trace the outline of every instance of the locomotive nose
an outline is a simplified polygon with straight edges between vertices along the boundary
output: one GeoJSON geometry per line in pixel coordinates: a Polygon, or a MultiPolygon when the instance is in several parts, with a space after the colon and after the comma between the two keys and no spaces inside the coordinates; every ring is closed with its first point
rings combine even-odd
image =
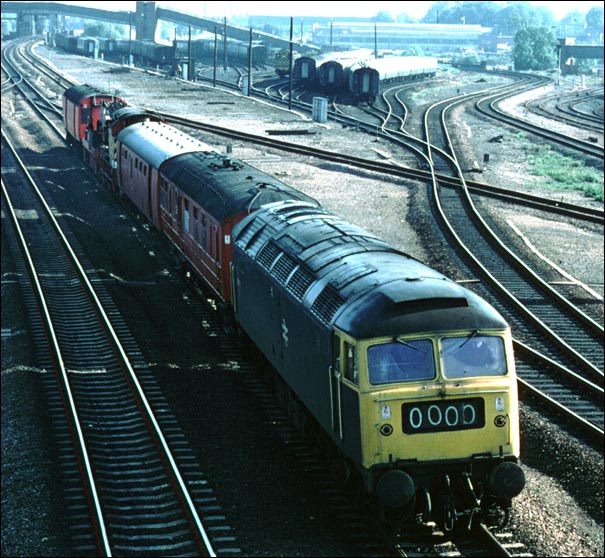
{"type": "Polygon", "coordinates": [[[498,498],[507,499],[511,499],[519,494],[524,488],[526,482],[524,473],[520,466],[511,462],[505,462],[497,465],[491,472],[489,480],[489,485],[491,493],[498,498]]]}
{"type": "Polygon", "coordinates": [[[413,508],[415,499],[415,487],[412,479],[406,472],[393,470],[382,476],[377,483],[376,492],[379,501],[383,506],[391,508],[413,508]]]}

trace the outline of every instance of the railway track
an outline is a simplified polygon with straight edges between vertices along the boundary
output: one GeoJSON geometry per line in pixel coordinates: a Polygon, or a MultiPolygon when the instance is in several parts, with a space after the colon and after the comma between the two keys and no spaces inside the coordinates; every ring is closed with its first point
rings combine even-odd
{"type": "MultiPolygon", "coordinates": [[[[603,327],[587,315],[547,283],[507,246],[507,241],[495,234],[496,226],[490,226],[477,210],[466,188],[452,189],[440,188],[437,178],[431,192],[445,234],[467,265],[466,272],[470,280],[481,279],[470,287],[482,296],[494,301],[497,308],[511,324],[516,335],[523,335],[523,341],[516,339],[518,375],[523,389],[534,392],[545,405],[563,409],[574,426],[584,427],[587,435],[602,445],[603,437],[603,327]]],[[[442,102],[438,113],[434,115],[433,131],[443,127],[438,145],[453,146],[448,133],[445,113],[450,106],[442,102]]],[[[455,149],[451,147],[449,151],[453,161],[456,161],[455,149]]]]}
{"type": "Polygon", "coordinates": [[[546,130],[527,121],[519,119],[514,119],[498,108],[498,104],[505,96],[498,94],[489,97],[485,97],[476,103],[476,109],[480,112],[493,119],[498,120],[510,126],[523,130],[554,144],[559,147],[572,150],[594,158],[603,162],[604,154],[603,146],[596,145],[593,142],[571,138],[564,134],[558,133],[552,130],[546,130]]]}
{"type": "MultiPolygon", "coordinates": [[[[425,118],[425,145],[439,152],[439,159],[452,161],[451,168],[459,174],[455,178],[461,186],[457,187],[438,172],[445,169],[443,164],[435,165],[432,156],[431,161],[436,181],[432,193],[434,206],[439,207],[443,229],[453,245],[472,262],[472,268],[467,271],[469,278],[481,277],[486,284],[477,286],[480,295],[488,299],[501,301],[499,308],[508,321],[516,325],[515,329],[523,333],[525,343],[517,341],[519,354],[525,359],[520,364],[522,390],[532,392],[545,404],[562,410],[574,425],[585,428],[587,434],[601,444],[603,439],[603,328],[542,280],[499,239],[474,207],[453,151],[453,143],[447,134],[445,113],[454,105],[468,100],[466,95],[439,102],[429,109],[425,118]],[[533,349],[527,349],[527,344],[532,345],[533,349]]],[[[522,89],[533,88],[543,82],[531,79],[521,85],[522,89]]],[[[586,151],[584,143],[564,141],[566,145],[574,145],[582,152],[586,151]]],[[[510,95],[512,90],[518,93],[518,86],[502,88],[510,95]]],[[[494,98],[494,93],[481,93],[481,97],[494,98]]],[[[537,201],[519,196],[536,207],[537,201]]],[[[488,187],[483,192],[496,193],[488,187]]],[[[475,192],[481,191],[481,186],[475,186],[475,192]]],[[[501,98],[506,93],[500,92],[496,97],[501,98]]],[[[571,208],[563,208],[567,214],[571,208]]]]}
{"type": "Polygon", "coordinates": [[[528,101],[523,105],[529,110],[538,115],[556,119],[565,123],[594,132],[603,132],[603,89],[597,90],[558,92],[528,101]],[[600,108],[600,118],[598,115],[600,108]]]}
{"type": "MultiPolygon", "coordinates": [[[[264,362],[243,354],[239,347],[231,342],[233,332],[224,329],[224,325],[217,320],[216,313],[207,303],[196,306],[197,318],[206,324],[218,347],[227,360],[237,366],[241,379],[247,391],[257,402],[266,420],[271,422],[286,451],[300,463],[305,474],[322,497],[332,516],[337,518],[338,528],[351,542],[356,556],[365,557],[388,556],[489,556],[500,557],[531,556],[524,545],[509,531],[481,524],[468,531],[462,530],[447,534],[437,529],[434,523],[393,530],[376,521],[378,514],[371,503],[359,498],[354,485],[350,487],[328,454],[320,452],[321,445],[306,432],[291,414],[286,400],[281,399],[271,374],[264,362]]],[[[194,283],[194,288],[198,290],[200,300],[207,300],[208,294],[202,285],[194,283]]]]}
{"type": "MultiPolygon", "coordinates": [[[[576,333],[577,326],[582,331],[590,321],[581,316],[580,323],[568,320],[567,335],[573,335],[575,347],[571,347],[544,324],[550,323],[554,315],[561,316],[562,298],[548,288],[548,295],[553,301],[548,312],[544,311],[544,294],[537,294],[546,287],[542,284],[525,293],[524,298],[532,301],[540,316],[532,318],[533,324],[530,328],[520,320],[519,315],[525,320],[533,313],[524,304],[520,304],[515,294],[527,284],[528,278],[535,280],[535,276],[526,269],[517,273],[514,284],[508,278],[508,286],[498,282],[494,292],[493,287],[480,294],[498,298],[505,297],[500,309],[510,322],[517,324],[519,331],[536,331],[535,335],[525,334],[524,344],[537,344],[538,350],[519,351],[535,360],[537,354],[541,355],[536,362],[527,367],[525,388],[529,390],[532,382],[537,382],[543,388],[536,391],[541,400],[551,402],[554,394],[563,399],[558,404],[567,408],[570,404],[574,409],[568,413],[578,424],[585,425],[593,436],[602,437],[603,423],[603,411],[598,399],[601,395],[603,370],[596,363],[602,362],[602,328],[587,332],[583,341],[576,333]],[[549,369],[555,367],[555,379],[551,380],[552,384],[546,386],[541,377],[545,366],[549,369]],[[593,404],[585,402],[586,388],[593,399],[593,404]],[[584,396],[579,404],[574,402],[579,391],[584,396]],[[571,389],[567,384],[580,381],[580,386],[571,389]],[[577,368],[590,375],[582,380],[577,368]],[[550,337],[545,345],[543,338],[545,331],[550,337]],[[594,353],[587,358],[580,354],[587,351],[594,353]]],[[[447,208],[449,215],[443,215],[444,224],[451,220],[449,236],[459,243],[459,235],[464,234],[467,240],[459,245],[466,254],[479,253],[479,262],[491,261],[494,245],[503,255],[506,251],[500,242],[493,239],[489,242],[483,239],[487,229],[483,224],[479,229],[468,227],[470,212],[474,215],[470,222],[481,223],[482,219],[474,210],[472,201],[462,195],[461,187],[451,187],[452,183],[444,179],[445,188],[436,189],[443,198],[440,205],[447,208]],[[468,249],[463,246],[472,240],[476,244],[468,249]],[[483,243],[481,248],[478,241],[483,243]]],[[[417,172],[394,165],[344,155],[340,155],[270,138],[259,138],[213,125],[194,123],[174,115],[163,114],[165,118],[172,123],[204,130],[239,139],[251,139],[266,145],[353,165],[407,177],[419,178],[417,172]]],[[[426,119],[425,126],[433,129],[432,136],[436,135],[444,119],[439,112],[434,112],[436,124],[431,124],[431,119],[426,119]]],[[[509,268],[510,252],[506,258],[498,260],[498,266],[504,265],[509,268]]],[[[461,99],[438,103],[444,110],[461,99]]],[[[481,276],[491,278],[491,273],[480,264],[481,276]]],[[[436,142],[446,146],[452,143],[448,140],[440,140],[436,142]]],[[[523,83],[523,87],[536,86],[532,79],[529,85],[523,83]]],[[[529,201],[526,197],[520,196],[521,204],[529,201]]],[[[587,219],[596,217],[591,210],[587,219]]],[[[473,277],[476,271],[469,271],[469,276],[473,277]]],[[[572,212],[574,208],[561,208],[572,212]]],[[[570,310],[572,305],[564,304],[570,310]]]]}
{"type": "Polygon", "coordinates": [[[3,133],[2,142],[2,162],[13,159],[16,171],[3,179],[3,212],[11,217],[15,233],[11,244],[16,255],[22,250],[20,277],[32,280],[23,286],[38,351],[39,365],[43,370],[64,477],[74,547],[80,556],[123,554],[146,556],[165,553],[192,554],[206,556],[239,554],[234,538],[223,536],[228,527],[209,486],[157,386],[150,370],[115,306],[104,291],[101,278],[91,270],[73,237],[61,226],[3,133]]]}

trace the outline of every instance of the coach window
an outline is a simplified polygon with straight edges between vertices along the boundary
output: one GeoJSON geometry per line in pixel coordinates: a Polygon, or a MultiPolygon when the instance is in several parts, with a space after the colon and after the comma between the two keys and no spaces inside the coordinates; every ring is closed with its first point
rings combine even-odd
{"type": "Polygon", "coordinates": [[[205,250],[203,251],[207,251],[207,236],[206,225],[207,227],[206,219],[206,215],[202,214],[201,218],[200,237],[200,246],[205,250]]]}
{"type": "Polygon", "coordinates": [[[197,207],[193,207],[193,230],[192,235],[195,240],[198,240],[198,211],[197,207]]]}
{"type": "Polygon", "coordinates": [[[216,260],[216,229],[215,227],[212,223],[209,228],[210,228],[209,248],[209,252],[212,258],[216,260]]]}
{"type": "Polygon", "coordinates": [[[163,209],[167,209],[168,203],[168,196],[167,185],[163,179],[162,178],[161,185],[161,191],[160,204],[163,209]]]}
{"type": "Polygon", "coordinates": [[[186,233],[190,233],[190,223],[189,218],[190,220],[189,207],[189,200],[185,198],[184,201],[184,205],[183,226],[186,233]]]}
{"type": "Polygon", "coordinates": [[[178,204],[177,193],[175,188],[171,188],[171,215],[174,220],[178,219],[177,218],[178,212],[178,204]]]}

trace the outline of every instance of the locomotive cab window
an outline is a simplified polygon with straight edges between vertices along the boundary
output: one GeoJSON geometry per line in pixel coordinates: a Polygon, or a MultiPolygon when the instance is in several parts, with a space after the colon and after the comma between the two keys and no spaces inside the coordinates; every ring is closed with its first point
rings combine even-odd
{"type": "Polygon", "coordinates": [[[334,367],[337,372],[340,372],[345,379],[357,385],[359,384],[359,371],[357,354],[357,350],[355,345],[343,339],[338,335],[334,335],[334,367]]]}
{"type": "Polygon", "coordinates": [[[503,338],[494,336],[477,335],[475,332],[465,336],[446,338],[442,339],[441,344],[444,374],[449,378],[454,378],[484,376],[499,376],[506,375],[507,371],[506,359],[503,338]]]}
{"type": "Polygon", "coordinates": [[[418,339],[404,340],[399,337],[389,342],[372,345],[368,348],[367,355],[370,384],[377,385],[391,383],[416,381],[433,379],[435,375],[435,366],[432,341],[427,339],[418,339]]]}
{"type": "Polygon", "coordinates": [[[359,377],[357,358],[355,346],[345,341],[344,344],[344,363],[343,361],[344,368],[343,372],[346,379],[358,385],[359,377]]]}

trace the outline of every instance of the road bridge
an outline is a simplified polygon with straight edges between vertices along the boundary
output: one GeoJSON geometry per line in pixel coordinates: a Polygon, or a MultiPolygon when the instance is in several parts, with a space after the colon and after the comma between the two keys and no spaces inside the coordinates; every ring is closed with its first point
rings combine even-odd
{"type": "Polygon", "coordinates": [[[583,45],[577,44],[569,39],[560,38],[557,46],[559,71],[564,74],[571,73],[575,60],[582,59],[593,59],[600,60],[603,64],[604,56],[604,52],[603,45],[583,45]]]}
{"type": "MultiPolygon", "coordinates": [[[[223,37],[245,41],[250,40],[250,29],[245,29],[212,19],[194,16],[167,9],[157,8],[154,2],[136,1],[136,12],[122,11],[112,11],[89,7],[47,2],[32,2],[2,1],[2,20],[16,22],[16,36],[32,36],[36,34],[36,20],[49,19],[49,32],[63,31],[61,18],[67,16],[132,26],[135,30],[137,39],[154,41],[158,21],[162,20],[204,31],[215,32],[223,37]]],[[[290,41],[259,31],[253,31],[253,40],[263,40],[268,47],[290,49],[290,41]]],[[[3,22],[3,35],[5,27],[3,22]]]]}

